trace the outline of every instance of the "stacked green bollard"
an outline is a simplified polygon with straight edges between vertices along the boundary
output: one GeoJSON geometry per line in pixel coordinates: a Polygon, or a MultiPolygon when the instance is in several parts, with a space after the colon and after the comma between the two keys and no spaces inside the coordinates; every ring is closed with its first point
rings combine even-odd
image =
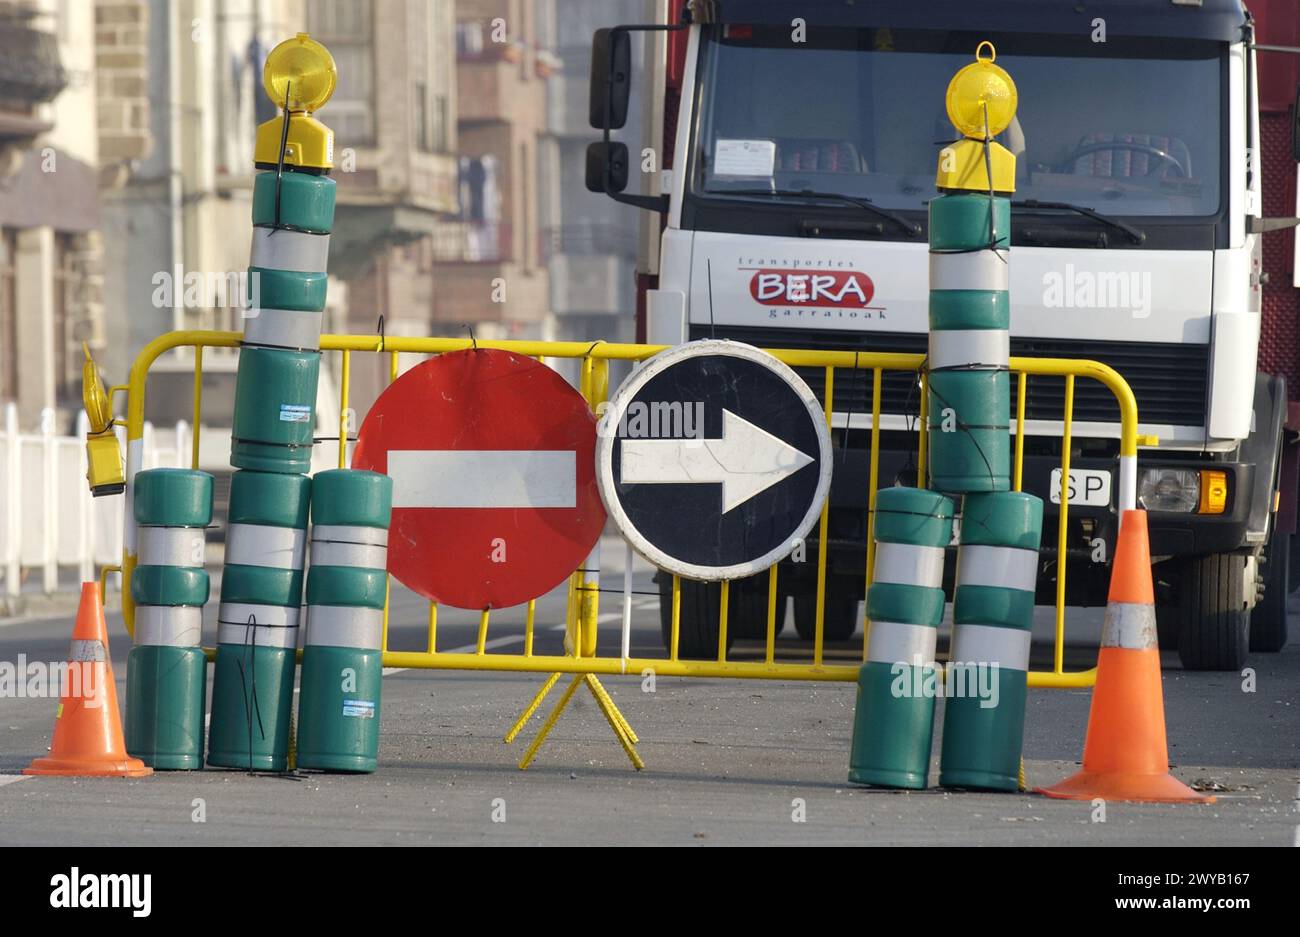
{"type": "Polygon", "coordinates": [[[1043,512],[1042,500],[1025,493],[1009,492],[969,495],[964,499],[954,607],[954,630],[944,720],[939,783],[944,786],[1007,791],[1018,790],[1036,581],[1043,512]]]}
{"type": "Polygon", "coordinates": [[[258,128],[252,210],[253,234],[249,272],[248,308],[236,380],[231,457],[236,469],[230,499],[230,532],[222,590],[209,745],[208,764],[274,771],[287,769],[312,480],[304,475],[311,469],[330,238],[334,218],[336,183],[327,176],[332,166],[333,134],[310,115],[330,99],[338,75],[328,51],[302,33],[271,51],[262,78],[268,97],[285,112],[258,128]]]}
{"type": "Polygon", "coordinates": [[[933,491],[898,487],[882,490],[878,495],[875,519],[876,554],[867,600],[870,625],[867,660],[859,671],[849,781],[859,784],[923,790],[927,783],[935,703],[939,677],[935,662],[937,628],[944,614],[943,569],[945,548],[952,540],[954,505],[950,499],[933,491]]]}
{"type": "Polygon", "coordinates": [[[239,471],[232,477],[225,567],[223,574],[213,688],[208,763],[217,766],[282,772],[287,766],[300,607],[302,600],[306,534],[312,485],[308,476],[239,471]]]}
{"type": "Polygon", "coordinates": [[[155,770],[196,770],[203,766],[206,660],[201,645],[202,610],[209,597],[209,577],[204,570],[205,530],[212,517],[213,477],[203,472],[177,469],[158,469],[138,472],[133,481],[133,515],[138,528],[138,564],[131,578],[132,600],[135,604],[134,645],[128,656],[126,714],[124,732],[127,751],[155,770]]]}
{"type": "MultiPolygon", "coordinates": [[[[954,700],[946,707],[940,783],[1001,789],[1008,777],[1015,790],[1023,725],[1029,639],[1042,502],[1011,491],[1009,290],[1010,196],[1015,191],[1016,157],[995,140],[1014,120],[1019,95],[1009,74],[996,65],[993,44],[980,42],[975,61],[959,70],[947,86],[946,115],[961,137],[940,152],[935,184],[941,194],[929,203],[930,284],[928,353],[925,361],[929,481],[938,492],[966,496],[951,662],[971,657],[976,669],[950,665],[942,691],[950,700],[964,678],[993,675],[992,663],[1007,669],[996,681],[1000,706],[982,706],[993,693],[954,700]],[[983,591],[996,583],[998,602],[983,591]]],[[[860,670],[850,781],[922,789],[927,780],[937,685],[933,651],[945,604],[942,586],[943,552],[953,527],[952,502],[940,494],[895,488],[879,492],[873,524],[879,551],[868,598],[870,629],[867,663],[860,670]],[[919,681],[932,692],[905,693],[919,681]]]]}
{"type": "Polygon", "coordinates": [[[987,193],[944,194],[930,202],[930,324],[928,362],[930,475],[937,490],[952,492],[1008,491],[1010,487],[1009,358],[1010,316],[1008,258],[1011,207],[1007,198],[991,198],[987,193]]]}
{"type": "Polygon", "coordinates": [[[340,772],[366,773],[376,771],[380,718],[382,668],[382,637],[387,585],[387,540],[392,501],[392,478],[368,471],[332,470],[315,475],[312,505],[311,564],[307,584],[307,623],[302,665],[299,711],[298,767],[340,772]]]}
{"type": "Polygon", "coordinates": [[[237,377],[231,462],[235,467],[259,471],[298,474],[310,471],[314,424],[314,408],[320,368],[320,336],[326,296],[328,250],[335,204],[335,181],[322,174],[287,171],[280,175],[264,171],[255,178],[253,205],[254,236],[249,277],[249,306],[237,377]]]}

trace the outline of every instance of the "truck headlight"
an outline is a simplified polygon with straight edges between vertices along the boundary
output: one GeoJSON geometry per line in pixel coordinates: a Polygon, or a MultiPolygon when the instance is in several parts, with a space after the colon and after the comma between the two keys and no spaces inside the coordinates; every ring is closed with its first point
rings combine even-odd
{"type": "Polygon", "coordinates": [[[1196,511],[1200,501],[1200,482],[1199,473],[1193,470],[1162,468],[1149,468],[1142,471],[1139,489],[1139,500],[1144,508],[1151,511],[1190,513],[1196,511]]]}

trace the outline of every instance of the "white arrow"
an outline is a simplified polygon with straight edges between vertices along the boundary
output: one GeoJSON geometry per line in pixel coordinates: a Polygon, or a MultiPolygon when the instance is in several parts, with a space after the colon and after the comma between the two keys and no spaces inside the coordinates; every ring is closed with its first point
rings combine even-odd
{"type": "Polygon", "coordinates": [[[645,484],[722,483],[723,513],[729,512],[812,462],[813,458],[724,408],[721,439],[623,439],[621,449],[621,484],[645,484]]]}

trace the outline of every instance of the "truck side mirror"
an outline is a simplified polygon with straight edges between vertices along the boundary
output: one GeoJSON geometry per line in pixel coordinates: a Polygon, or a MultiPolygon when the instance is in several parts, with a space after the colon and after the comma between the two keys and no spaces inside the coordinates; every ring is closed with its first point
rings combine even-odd
{"type": "Polygon", "coordinates": [[[590,79],[589,122],[594,129],[622,129],[627,123],[631,88],[631,39],[626,29],[604,28],[596,31],[593,42],[590,79]]]}
{"type": "Polygon", "coordinates": [[[587,150],[585,177],[587,190],[596,193],[622,193],[627,187],[629,179],[629,151],[627,146],[620,142],[593,142],[587,150]],[[609,186],[605,187],[606,172],[608,172],[609,186]]]}

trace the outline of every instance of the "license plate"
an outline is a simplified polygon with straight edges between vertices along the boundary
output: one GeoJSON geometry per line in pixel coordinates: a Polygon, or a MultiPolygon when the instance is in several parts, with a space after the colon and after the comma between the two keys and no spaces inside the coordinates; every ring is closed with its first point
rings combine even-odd
{"type": "MultiPolygon", "coordinates": [[[[1111,499],[1112,474],[1108,471],[1072,469],[1069,475],[1068,492],[1068,504],[1075,505],[1109,507],[1111,499]]],[[[1060,504],[1061,472],[1060,468],[1052,470],[1050,486],[1050,499],[1053,504],[1060,504]]]]}

